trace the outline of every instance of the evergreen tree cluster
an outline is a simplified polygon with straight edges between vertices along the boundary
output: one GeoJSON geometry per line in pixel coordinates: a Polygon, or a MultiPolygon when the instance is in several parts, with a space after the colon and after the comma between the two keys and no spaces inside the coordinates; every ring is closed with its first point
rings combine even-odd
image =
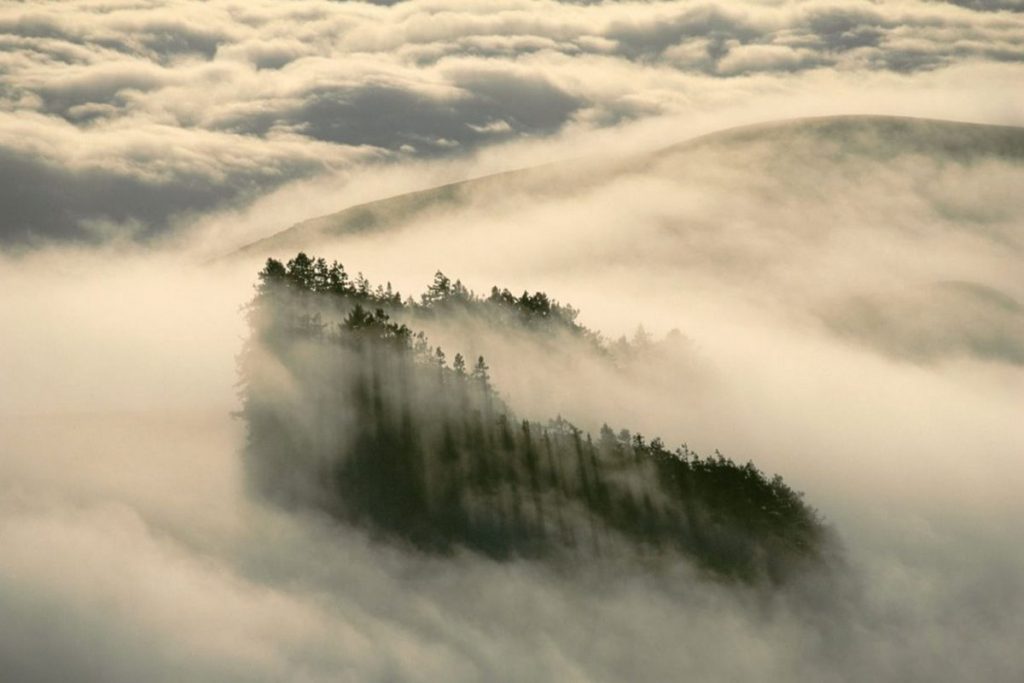
{"type": "Polygon", "coordinates": [[[545,423],[517,419],[495,391],[485,358],[451,358],[395,317],[412,309],[440,316],[450,307],[478,307],[495,325],[554,325],[592,334],[575,324],[576,311],[539,293],[517,297],[495,287],[485,300],[439,273],[419,302],[405,301],[389,287],[372,288],[360,275],[352,282],[341,266],[300,254],[286,264],[270,259],[259,275],[256,296],[248,311],[253,334],[241,358],[243,410],[248,430],[246,461],[254,483],[266,494],[289,503],[317,506],[335,517],[427,551],[447,553],[462,547],[497,559],[615,555],[659,556],[675,552],[718,574],[749,579],[763,577],[781,580],[793,565],[817,558],[827,537],[817,514],[777,476],[769,479],[751,463],[740,465],[718,454],[703,459],[685,446],[669,450],[660,440],[603,427],[595,439],[560,417],[545,423]]]}
{"type": "Polygon", "coordinates": [[[319,297],[321,306],[339,306],[344,310],[355,301],[372,310],[379,309],[390,314],[400,312],[411,319],[443,315],[469,315],[498,324],[518,324],[528,328],[568,332],[600,347],[604,345],[600,335],[576,322],[579,310],[550,298],[545,293],[524,291],[518,297],[505,288],[493,287],[487,297],[478,295],[464,286],[460,280],[452,280],[442,272],[437,272],[427,289],[417,300],[410,296],[404,299],[390,284],[373,286],[361,272],[351,278],[342,265],[336,261],[329,263],[323,258],[312,258],[301,252],[285,264],[271,258],[260,274],[259,295],[272,284],[279,291],[316,293],[324,296],[319,297]]]}

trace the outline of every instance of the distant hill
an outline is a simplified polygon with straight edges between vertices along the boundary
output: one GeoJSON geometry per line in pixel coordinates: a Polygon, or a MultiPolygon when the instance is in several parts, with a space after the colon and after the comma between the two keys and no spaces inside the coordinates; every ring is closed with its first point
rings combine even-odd
{"type": "Polygon", "coordinates": [[[781,166],[807,158],[840,160],[858,157],[867,162],[884,163],[898,157],[919,156],[962,163],[991,159],[1024,161],[1024,128],[912,118],[872,116],[842,116],[791,120],[740,127],[705,135],[647,154],[591,165],[579,160],[511,171],[462,181],[353,206],[329,215],[306,220],[275,234],[239,248],[234,256],[280,256],[302,249],[311,249],[320,243],[363,232],[400,229],[414,221],[456,210],[472,201],[483,201],[518,189],[550,197],[568,196],[584,187],[592,187],[630,173],[674,174],[683,166],[705,163],[709,156],[736,154],[735,163],[742,164],[744,154],[757,147],[781,166]]]}

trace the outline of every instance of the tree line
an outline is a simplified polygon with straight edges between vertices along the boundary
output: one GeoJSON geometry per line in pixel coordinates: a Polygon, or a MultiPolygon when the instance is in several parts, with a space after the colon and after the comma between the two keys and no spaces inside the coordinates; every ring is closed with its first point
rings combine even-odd
{"type": "Polygon", "coordinates": [[[820,557],[828,536],[818,514],[778,476],[768,477],[751,463],[739,464],[717,453],[703,458],[684,445],[670,449],[659,439],[603,426],[595,437],[560,417],[543,422],[517,418],[495,389],[485,358],[448,357],[400,318],[411,310],[442,316],[455,309],[475,311],[493,325],[556,326],[590,340],[597,337],[576,322],[578,311],[539,292],[517,296],[496,287],[484,298],[439,273],[419,300],[404,299],[388,285],[373,287],[361,275],[351,279],[341,265],[300,254],[286,263],[270,259],[260,272],[255,297],[248,309],[251,335],[240,359],[243,412],[248,432],[246,463],[253,482],[263,493],[283,503],[318,507],[340,520],[365,527],[375,534],[430,552],[449,553],[461,547],[497,559],[680,554],[717,575],[782,580],[790,568],[820,557]]]}

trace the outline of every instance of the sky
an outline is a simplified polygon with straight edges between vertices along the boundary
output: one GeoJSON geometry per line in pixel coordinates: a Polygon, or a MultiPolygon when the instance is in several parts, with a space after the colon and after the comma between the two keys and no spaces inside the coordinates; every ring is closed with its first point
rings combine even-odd
{"type": "Polygon", "coordinates": [[[1024,555],[1020,543],[1024,387],[1024,149],[1019,128],[1024,125],[1024,8],[1012,0],[853,2],[173,2],[72,1],[0,3],[0,466],[0,678],[19,681],[481,681],[510,680],[1019,681],[1024,675],[1024,555]],[[533,563],[424,556],[378,542],[308,511],[280,509],[253,496],[244,483],[235,362],[247,334],[243,312],[264,254],[224,259],[242,245],[347,206],[492,173],[547,164],[543,171],[470,191],[462,203],[391,228],[310,247],[406,294],[422,292],[438,268],[481,293],[495,285],[544,291],[581,309],[580,321],[611,339],[643,327],[659,340],[676,328],[682,339],[668,356],[621,371],[591,359],[455,329],[431,331],[447,350],[486,351],[496,387],[517,413],[537,420],[560,414],[592,430],[604,421],[780,472],[835,529],[847,564],[830,584],[808,581],[774,593],[706,580],[683,562],[657,576],[602,562],[568,576],[533,563]],[[980,127],[875,119],[760,125],[799,118],[866,114],[986,124],[980,127]]]}

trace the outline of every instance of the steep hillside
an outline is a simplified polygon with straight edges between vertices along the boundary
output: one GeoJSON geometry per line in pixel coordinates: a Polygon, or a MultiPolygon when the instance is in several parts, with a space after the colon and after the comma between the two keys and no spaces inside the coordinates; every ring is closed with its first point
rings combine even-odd
{"type": "Polygon", "coordinates": [[[604,426],[594,437],[559,417],[544,422],[517,418],[492,385],[489,366],[483,357],[468,361],[457,352],[449,365],[446,354],[410,326],[425,318],[471,317],[490,327],[542,336],[563,334],[601,345],[595,334],[575,323],[575,311],[538,292],[517,297],[496,287],[488,298],[477,297],[440,274],[418,303],[363,281],[351,282],[342,266],[300,255],[286,264],[268,259],[249,315],[253,332],[242,358],[243,413],[248,429],[246,460],[252,483],[264,495],[283,504],[318,509],[381,537],[439,554],[466,549],[501,561],[519,557],[550,560],[610,556],[623,559],[685,558],[715,575],[750,580],[785,581],[796,568],[816,566],[829,555],[829,534],[814,510],[778,476],[768,478],[751,463],[740,465],[718,454],[703,459],[685,446],[669,449],[661,440],[604,426]]]}
{"type": "Polygon", "coordinates": [[[917,156],[942,162],[973,163],[993,159],[1024,163],[1024,132],[1022,128],[911,118],[871,116],[843,116],[791,120],[730,129],[695,138],[646,155],[623,158],[591,166],[577,161],[501,173],[405,194],[347,208],[336,213],[307,220],[239,249],[236,255],[251,256],[281,255],[297,249],[308,249],[320,243],[368,231],[392,230],[495,196],[515,192],[561,198],[632,174],[671,175],[700,168],[712,159],[743,165],[745,155],[772,158],[774,168],[783,173],[794,164],[852,161],[882,166],[897,159],[917,156]]]}

